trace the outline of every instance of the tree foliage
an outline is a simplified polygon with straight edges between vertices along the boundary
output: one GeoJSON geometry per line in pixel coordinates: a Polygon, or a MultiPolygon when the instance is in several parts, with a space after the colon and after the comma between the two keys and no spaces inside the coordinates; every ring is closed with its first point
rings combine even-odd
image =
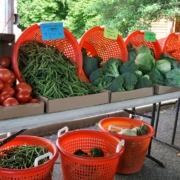
{"type": "Polygon", "coordinates": [[[142,30],[150,28],[152,21],[156,21],[161,18],[173,19],[176,16],[180,14],[180,4],[179,0],[114,0],[47,0],[17,0],[18,6],[18,12],[20,15],[20,26],[22,30],[34,23],[42,22],[47,21],[62,21],[67,28],[78,38],[80,38],[84,32],[92,27],[97,25],[101,25],[113,27],[118,29],[122,37],[126,37],[129,33],[138,29],[142,30]]]}

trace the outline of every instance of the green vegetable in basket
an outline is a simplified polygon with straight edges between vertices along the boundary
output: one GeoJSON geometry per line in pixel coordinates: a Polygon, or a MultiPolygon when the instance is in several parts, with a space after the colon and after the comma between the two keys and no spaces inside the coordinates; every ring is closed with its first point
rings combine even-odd
{"type": "Polygon", "coordinates": [[[83,67],[84,73],[85,73],[88,78],[90,74],[99,67],[99,63],[97,59],[93,57],[88,57],[88,56],[84,58],[83,61],[83,67]]]}
{"type": "Polygon", "coordinates": [[[136,132],[137,136],[140,136],[148,134],[147,126],[144,124],[143,123],[140,127],[136,127],[132,129],[132,130],[136,132]]]}
{"type": "Polygon", "coordinates": [[[90,83],[82,81],[78,78],[78,74],[77,67],[76,63],[69,58],[62,52],[57,49],[57,47],[51,46],[35,41],[31,42],[28,42],[21,45],[19,50],[18,55],[19,68],[22,76],[25,82],[31,86],[33,90],[33,95],[38,96],[43,96],[49,99],[65,98],[70,97],[77,96],[81,96],[98,93],[102,88],[98,88],[90,83]]]}
{"type": "Polygon", "coordinates": [[[121,74],[122,74],[126,72],[133,72],[133,73],[138,70],[138,65],[133,62],[135,61],[126,61],[128,62],[124,62],[119,68],[120,75],[121,74]]]}
{"type": "Polygon", "coordinates": [[[106,88],[108,90],[112,92],[121,92],[125,91],[124,86],[123,88],[124,78],[120,75],[117,77],[112,81],[110,86],[106,88]]]}
{"type": "Polygon", "coordinates": [[[91,157],[104,157],[104,153],[102,149],[97,147],[93,148],[90,149],[91,157]]]}
{"type": "Polygon", "coordinates": [[[97,79],[102,77],[103,75],[103,69],[102,68],[98,68],[92,72],[89,77],[90,82],[92,83],[97,79]]]}
{"type": "Polygon", "coordinates": [[[166,73],[171,70],[171,64],[168,60],[164,59],[162,59],[157,61],[156,62],[155,67],[162,73],[166,73]]]}
{"type": "Polygon", "coordinates": [[[141,53],[143,53],[147,54],[152,55],[152,53],[151,49],[144,45],[142,45],[137,47],[136,46],[135,51],[137,55],[141,53]]]}
{"type": "Polygon", "coordinates": [[[150,78],[151,79],[153,84],[157,84],[162,85],[164,84],[164,77],[156,67],[152,68],[150,72],[148,74],[150,78]]]}
{"type": "Polygon", "coordinates": [[[147,75],[141,76],[143,77],[138,77],[138,81],[135,86],[135,89],[143,88],[152,87],[152,81],[149,76],[150,75],[145,74],[147,75]]]}
{"type": "MultiPolygon", "coordinates": [[[[48,152],[47,148],[42,146],[36,145],[35,146],[31,145],[20,145],[22,146],[13,147],[9,149],[1,150],[0,153],[0,168],[17,169],[24,169],[34,167],[34,162],[36,158],[48,152]]],[[[39,161],[39,165],[43,164],[49,160],[48,158],[45,158],[39,161]]]]}
{"type": "Polygon", "coordinates": [[[120,134],[130,136],[137,136],[136,131],[132,130],[134,129],[127,129],[129,128],[121,130],[118,134],[120,134]]]}
{"type": "Polygon", "coordinates": [[[80,149],[77,150],[72,154],[85,157],[89,157],[89,155],[87,153],[80,149]]]}
{"type": "Polygon", "coordinates": [[[135,73],[127,72],[126,72],[121,75],[124,80],[123,86],[126,90],[130,91],[128,90],[133,90],[134,89],[136,84],[138,81],[138,79],[135,73]]]}
{"type": "Polygon", "coordinates": [[[176,68],[174,69],[173,69],[165,74],[165,80],[164,85],[168,86],[179,87],[180,87],[180,77],[179,79],[180,75],[180,69],[176,68]]]}
{"type": "Polygon", "coordinates": [[[113,77],[115,78],[119,76],[120,75],[119,71],[119,67],[122,65],[122,61],[120,59],[116,58],[111,58],[104,63],[102,68],[103,68],[104,75],[107,76],[113,77]]]}
{"type": "Polygon", "coordinates": [[[115,78],[108,76],[110,77],[103,76],[99,78],[94,81],[93,84],[94,85],[98,87],[103,89],[107,89],[112,83],[112,82],[114,79],[115,78]]]}
{"type": "Polygon", "coordinates": [[[138,69],[146,73],[150,71],[155,65],[155,60],[153,56],[151,54],[147,53],[142,53],[138,54],[135,60],[135,64],[140,68],[138,69]]]}

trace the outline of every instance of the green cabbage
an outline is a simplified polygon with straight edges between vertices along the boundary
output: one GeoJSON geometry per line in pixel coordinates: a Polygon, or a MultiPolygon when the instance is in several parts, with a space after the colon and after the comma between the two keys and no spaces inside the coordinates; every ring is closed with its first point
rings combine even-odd
{"type": "Polygon", "coordinates": [[[147,72],[148,72],[153,68],[155,64],[155,60],[152,55],[144,53],[139,53],[141,54],[138,54],[135,60],[135,64],[137,64],[139,68],[139,70],[140,70],[146,73],[147,72]]]}
{"type": "Polygon", "coordinates": [[[121,130],[119,134],[121,134],[129,136],[137,136],[136,131],[135,131],[131,129],[123,129],[122,132],[121,130]]]}
{"type": "Polygon", "coordinates": [[[171,70],[171,64],[168,60],[164,59],[162,59],[157,61],[156,62],[155,67],[162,73],[166,73],[171,70]]]}
{"type": "Polygon", "coordinates": [[[151,55],[152,55],[151,49],[145,46],[146,45],[142,45],[137,47],[136,46],[135,51],[137,55],[141,53],[145,53],[151,55]]]}

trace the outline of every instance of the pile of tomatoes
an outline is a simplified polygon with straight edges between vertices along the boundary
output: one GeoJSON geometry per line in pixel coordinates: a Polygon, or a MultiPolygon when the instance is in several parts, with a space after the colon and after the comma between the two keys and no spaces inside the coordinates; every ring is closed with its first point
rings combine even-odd
{"type": "Polygon", "coordinates": [[[10,57],[5,56],[1,56],[0,59],[0,105],[3,106],[11,106],[28,103],[35,103],[39,102],[38,99],[32,98],[32,87],[26,83],[24,82],[16,84],[16,78],[14,73],[11,69],[10,71],[11,60],[10,57]]]}

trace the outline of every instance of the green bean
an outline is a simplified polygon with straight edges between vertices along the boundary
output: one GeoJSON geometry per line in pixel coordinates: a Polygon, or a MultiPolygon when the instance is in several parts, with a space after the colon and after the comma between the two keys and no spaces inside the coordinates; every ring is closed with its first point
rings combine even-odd
{"type": "MultiPolygon", "coordinates": [[[[34,162],[35,158],[48,152],[47,148],[43,146],[24,145],[20,145],[22,146],[13,147],[8,150],[1,150],[0,153],[0,166],[1,168],[18,169],[22,169],[29,168],[34,166],[34,162]]],[[[39,164],[41,164],[45,163],[48,159],[49,158],[42,159],[44,160],[39,161],[39,164]]]]}
{"type": "Polygon", "coordinates": [[[94,87],[91,83],[87,83],[81,82],[77,75],[78,73],[78,69],[76,63],[66,56],[63,52],[59,52],[57,48],[53,46],[46,45],[35,41],[31,41],[20,46],[18,57],[19,66],[22,76],[27,83],[32,86],[33,92],[34,95],[38,95],[43,96],[49,99],[62,98],[82,95],[93,94],[99,92],[101,88],[94,87]]]}

